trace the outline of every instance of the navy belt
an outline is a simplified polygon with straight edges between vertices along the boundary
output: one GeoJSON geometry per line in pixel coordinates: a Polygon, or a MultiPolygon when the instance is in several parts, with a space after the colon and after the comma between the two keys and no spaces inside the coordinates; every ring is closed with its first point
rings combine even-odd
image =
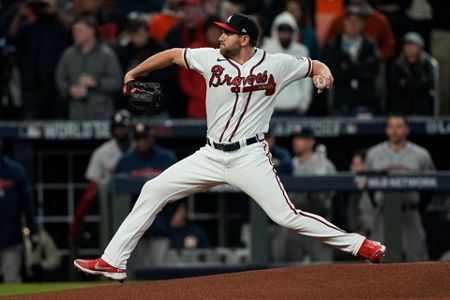
{"type": "Polygon", "coordinates": [[[250,145],[255,143],[259,141],[256,137],[252,137],[245,140],[245,145],[241,145],[239,141],[232,143],[218,143],[211,141],[208,137],[207,139],[207,143],[212,147],[219,150],[226,152],[230,152],[235,151],[246,145],[250,145]]]}

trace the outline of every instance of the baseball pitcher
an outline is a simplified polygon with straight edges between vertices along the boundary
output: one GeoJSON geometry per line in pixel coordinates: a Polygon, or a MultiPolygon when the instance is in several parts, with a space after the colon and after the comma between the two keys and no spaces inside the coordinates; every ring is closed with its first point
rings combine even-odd
{"type": "Polygon", "coordinates": [[[264,135],[268,130],[277,95],[291,82],[312,77],[319,93],[333,85],[333,77],[327,65],[309,58],[284,54],[269,54],[255,46],[259,35],[259,29],[251,18],[242,14],[233,14],[224,23],[214,22],[224,30],[219,39],[220,45],[218,49],[208,48],[188,49],[173,48],[152,56],[128,72],[124,78],[124,92],[136,93],[140,90],[132,87],[139,75],[175,64],[197,71],[205,78],[206,88],[207,133],[205,146],[190,156],[178,162],[144,185],[137,202],[112,239],[100,258],[89,260],[78,259],[74,261],[75,266],[86,273],[100,275],[122,282],[126,279],[126,265],[131,253],[141,237],[164,206],[168,203],[221,184],[228,183],[246,193],[257,202],[273,221],[300,234],[312,237],[343,251],[366,258],[372,262],[379,262],[385,251],[385,246],[354,233],[348,233],[319,216],[296,209],[290,200],[274,168],[264,135]]]}

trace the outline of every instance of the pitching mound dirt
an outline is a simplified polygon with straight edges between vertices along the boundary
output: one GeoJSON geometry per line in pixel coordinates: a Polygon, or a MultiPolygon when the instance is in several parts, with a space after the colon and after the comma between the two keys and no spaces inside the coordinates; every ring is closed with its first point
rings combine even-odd
{"type": "Polygon", "coordinates": [[[429,263],[385,264],[379,265],[361,264],[305,266],[228,274],[172,280],[130,284],[71,290],[58,292],[33,294],[8,299],[40,299],[44,300],[51,299],[78,300],[82,299],[99,300],[123,299],[127,300],[140,299],[261,299],[370,299],[412,299],[417,298],[440,299],[450,299],[450,262],[429,263]]]}

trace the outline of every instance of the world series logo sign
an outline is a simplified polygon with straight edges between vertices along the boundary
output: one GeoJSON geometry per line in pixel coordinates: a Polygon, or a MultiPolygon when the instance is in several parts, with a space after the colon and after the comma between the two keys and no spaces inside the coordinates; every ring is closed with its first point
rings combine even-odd
{"type": "Polygon", "coordinates": [[[108,139],[110,136],[109,124],[105,121],[84,121],[80,122],[72,121],[67,122],[33,122],[25,124],[20,133],[22,138],[33,139],[65,140],[71,140],[69,139],[78,140],[101,139],[108,139]]]}

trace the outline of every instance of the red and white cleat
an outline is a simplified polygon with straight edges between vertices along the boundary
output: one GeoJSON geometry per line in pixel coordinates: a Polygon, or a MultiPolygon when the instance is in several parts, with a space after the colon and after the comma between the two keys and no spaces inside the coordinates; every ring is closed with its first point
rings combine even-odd
{"type": "Polygon", "coordinates": [[[385,255],[386,250],[385,246],[378,242],[367,239],[366,238],[358,251],[358,256],[365,258],[371,262],[374,263],[379,263],[381,262],[381,258],[385,255]]]}
{"type": "Polygon", "coordinates": [[[118,281],[123,283],[127,277],[126,270],[122,269],[116,268],[110,265],[101,258],[89,260],[78,259],[74,260],[75,267],[84,272],[88,274],[98,275],[102,275],[109,279],[118,281]]]}

